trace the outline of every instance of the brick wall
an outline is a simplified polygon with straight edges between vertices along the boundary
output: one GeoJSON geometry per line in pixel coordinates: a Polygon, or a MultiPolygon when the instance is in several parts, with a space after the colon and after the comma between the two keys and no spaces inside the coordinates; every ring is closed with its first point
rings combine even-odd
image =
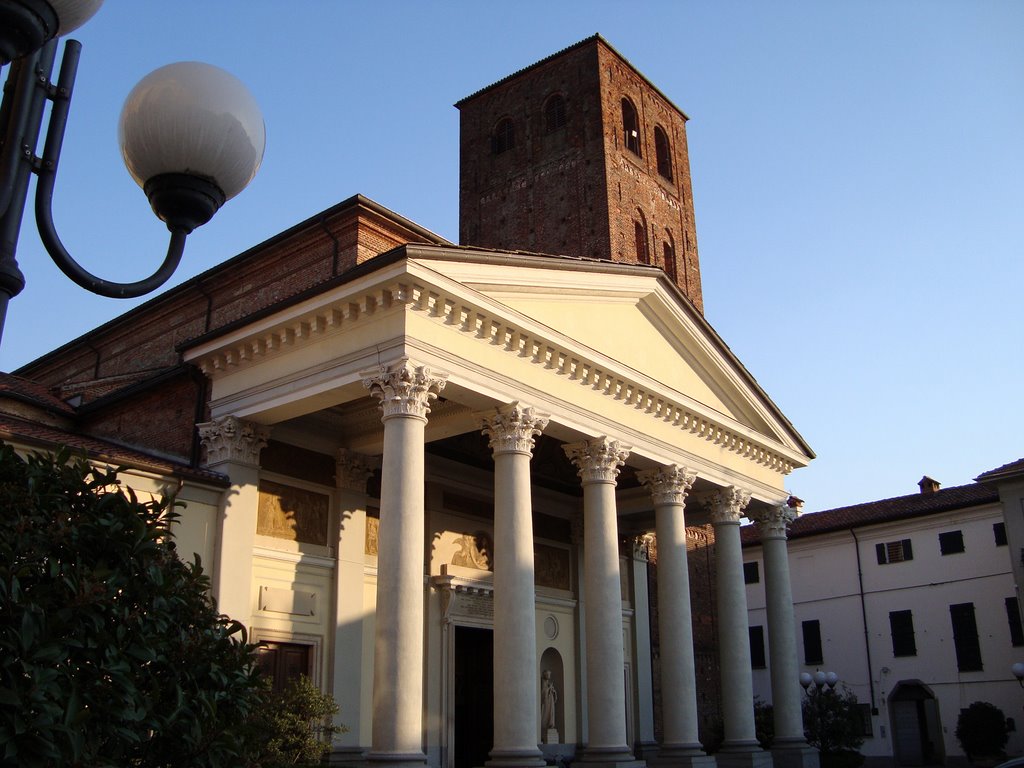
{"type": "Polygon", "coordinates": [[[703,309],[684,115],[600,38],[591,38],[524,70],[460,102],[460,243],[490,248],[550,253],[638,264],[635,223],[642,222],[648,262],[664,269],[699,309],[703,309]],[[636,108],[639,126],[639,154],[626,148],[622,132],[622,100],[625,96],[636,108]],[[667,137],[672,169],[671,180],[658,173],[654,126],[661,126],[667,137]],[[555,95],[565,98],[565,127],[547,130],[544,105],[555,95]],[[496,154],[492,142],[497,126],[506,119],[512,122],[515,146],[496,154]],[[665,243],[671,243],[672,260],[666,261],[665,243]]]}

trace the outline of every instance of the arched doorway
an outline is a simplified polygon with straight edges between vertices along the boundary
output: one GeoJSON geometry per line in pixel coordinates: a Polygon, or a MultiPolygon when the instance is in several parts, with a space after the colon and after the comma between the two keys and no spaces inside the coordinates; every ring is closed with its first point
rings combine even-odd
{"type": "Polygon", "coordinates": [[[899,766],[920,766],[944,763],[944,746],[939,715],[938,702],[930,689],[918,680],[907,680],[898,682],[888,699],[893,739],[894,757],[899,766]]]}

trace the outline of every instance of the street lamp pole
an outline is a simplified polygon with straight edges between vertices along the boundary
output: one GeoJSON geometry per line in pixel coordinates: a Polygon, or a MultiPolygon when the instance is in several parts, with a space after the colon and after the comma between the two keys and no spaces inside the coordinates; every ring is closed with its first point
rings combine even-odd
{"type": "Polygon", "coordinates": [[[164,261],[151,276],[132,283],[119,283],[94,276],[73,259],[58,235],[53,221],[52,202],[56,176],[81,50],[80,42],[67,40],[56,83],[51,82],[58,37],[90,19],[104,0],[0,0],[0,68],[10,65],[0,106],[0,339],[9,301],[23,289],[26,282],[15,257],[32,173],[37,176],[34,212],[40,239],[55,264],[74,282],[99,296],[129,298],[145,295],[165,284],[180,263],[187,235],[210,219],[223,204],[251,182],[261,162],[265,145],[265,127],[257,103],[242,83],[220,68],[195,62],[183,62],[162,67],[144,78],[127,97],[119,122],[119,140],[128,171],[145,192],[157,217],[165,222],[171,237],[164,261]],[[42,156],[36,156],[46,101],[52,102],[42,156]]]}

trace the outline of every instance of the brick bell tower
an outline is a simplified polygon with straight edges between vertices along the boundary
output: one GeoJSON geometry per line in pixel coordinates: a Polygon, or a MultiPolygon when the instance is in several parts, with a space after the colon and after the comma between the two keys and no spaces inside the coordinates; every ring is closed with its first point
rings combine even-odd
{"type": "Polygon", "coordinates": [[[455,105],[460,111],[460,242],[465,245],[556,254],[660,266],[702,313],[703,309],[685,125],[688,117],[600,36],[595,35],[466,97],[455,105]]]}

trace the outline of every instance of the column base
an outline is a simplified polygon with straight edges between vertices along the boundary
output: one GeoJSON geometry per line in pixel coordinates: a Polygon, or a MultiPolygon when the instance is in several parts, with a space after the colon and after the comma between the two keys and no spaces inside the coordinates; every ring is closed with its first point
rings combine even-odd
{"type": "Polygon", "coordinates": [[[718,768],[773,768],[772,753],[762,749],[756,740],[752,741],[725,742],[715,756],[718,768]]]}
{"type": "Polygon", "coordinates": [[[575,762],[584,764],[589,768],[646,768],[646,762],[635,758],[629,748],[624,745],[620,747],[585,747],[582,754],[575,762]]]}
{"type": "Polygon", "coordinates": [[[771,749],[774,764],[775,768],[820,768],[820,759],[818,750],[810,746],[802,739],[795,739],[791,740],[776,740],[771,749]]]}
{"type": "Polygon", "coordinates": [[[489,753],[489,758],[484,764],[485,768],[543,768],[547,764],[539,748],[514,750],[515,749],[493,750],[489,753]]]}
{"type": "Polygon", "coordinates": [[[426,765],[427,761],[426,755],[422,752],[371,752],[366,755],[367,764],[372,768],[415,768],[426,765]]]}
{"type": "Polygon", "coordinates": [[[656,757],[648,759],[648,763],[654,768],[714,768],[716,764],[715,757],[705,753],[699,743],[692,744],[661,744],[656,757]]]}
{"type": "Polygon", "coordinates": [[[327,765],[332,766],[360,766],[365,765],[365,749],[357,746],[339,746],[335,745],[327,756],[326,761],[327,765]]]}

